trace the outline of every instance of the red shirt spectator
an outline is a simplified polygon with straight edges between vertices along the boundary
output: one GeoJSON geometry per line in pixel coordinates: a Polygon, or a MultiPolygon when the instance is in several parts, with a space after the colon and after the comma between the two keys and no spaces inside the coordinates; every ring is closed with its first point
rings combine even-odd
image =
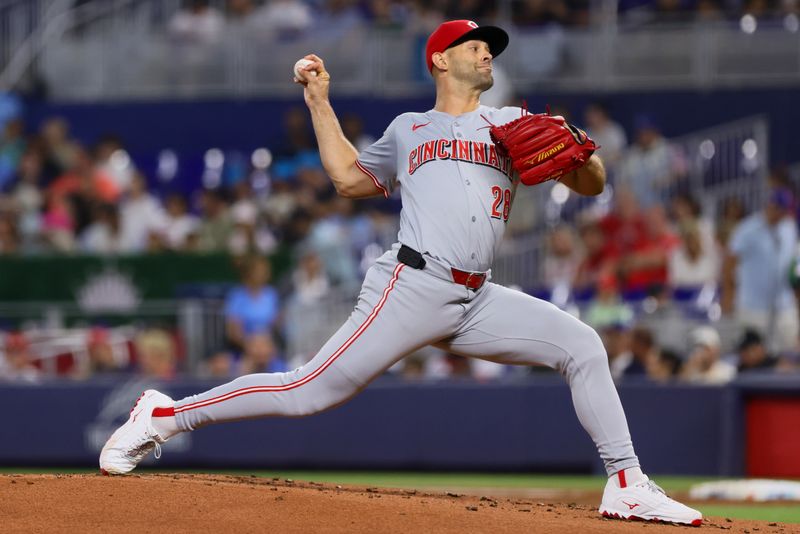
{"type": "Polygon", "coordinates": [[[645,222],[635,197],[629,189],[620,188],[616,194],[614,210],[599,221],[599,226],[605,235],[606,243],[606,254],[612,256],[620,254],[624,255],[633,251],[645,236],[645,222]]]}
{"type": "Polygon", "coordinates": [[[577,269],[573,284],[576,291],[583,291],[597,289],[598,281],[604,276],[613,274],[618,256],[616,249],[609,241],[606,234],[598,223],[589,223],[581,227],[580,234],[584,251],[584,256],[577,269]]]}
{"type": "Polygon", "coordinates": [[[680,244],[680,238],[670,229],[663,206],[655,205],[647,213],[644,227],[645,231],[632,246],[630,251],[625,255],[621,263],[621,268],[624,279],[624,286],[626,291],[646,291],[654,287],[662,287],[666,285],[668,280],[668,259],[673,249],[680,244]]]}
{"type": "Polygon", "coordinates": [[[104,172],[96,168],[89,154],[83,148],[76,151],[74,163],[68,171],[56,179],[49,189],[53,195],[66,196],[76,194],[105,203],[114,203],[119,199],[120,191],[113,179],[104,172]]]}

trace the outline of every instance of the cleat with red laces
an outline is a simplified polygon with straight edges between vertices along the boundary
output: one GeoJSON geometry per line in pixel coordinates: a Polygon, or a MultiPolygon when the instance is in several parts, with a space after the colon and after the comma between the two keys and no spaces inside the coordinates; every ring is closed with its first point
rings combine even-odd
{"type": "Polygon", "coordinates": [[[702,514],[698,511],[688,507],[672,499],[657,485],[645,476],[643,480],[630,484],[626,484],[624,475],[619,478],[612,476],[607,482],[599,511],[604,517],[637,521],[648,521],[697,526],[702,525],[702,514]]]}

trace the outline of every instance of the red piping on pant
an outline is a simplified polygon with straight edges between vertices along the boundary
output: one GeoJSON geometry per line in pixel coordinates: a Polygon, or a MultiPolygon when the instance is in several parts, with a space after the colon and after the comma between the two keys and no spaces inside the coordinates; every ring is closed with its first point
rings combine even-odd
{"type": "Polygon", "coordinates": [[[399,276],[405,264],[398,264],[388,285],[385,289],[381,298],[365,321],[322,365],[305,377],[289,384],[269,386],[254,386],[233,391],[217,397],[196,402],[175,408],[175,414],[207,406],[235,398],[239,396],[252,393],[277,392],[290,390],[308,383],[317,377],[348,349],[372,323],[384,305],[399,276]]]}

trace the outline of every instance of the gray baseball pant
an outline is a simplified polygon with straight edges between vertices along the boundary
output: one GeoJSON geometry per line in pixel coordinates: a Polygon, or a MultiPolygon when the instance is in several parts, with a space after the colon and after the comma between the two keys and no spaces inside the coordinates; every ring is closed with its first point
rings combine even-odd
{"type": "Polygon", "coordinates": [[[246,375],[201,394],[184,398],[175,404],[176,421],[181,430],[190,431],[209,424],[270,416],[306,416],[337,406],[354,396],[372,380],[406,355],[426,345],[434,344],[454,353],[506,364],[544,364],[561,372],[567,379],[578,418],[595,443],[609,475],[623,469],[638,466],[622,406],[610,374],[606,353],[600,338],[592,328],[547,302],[493,283],[485,283],[477,292],[452,282],[449,267],[427,256],[424,270],[417,270],[398,262],[394,251],[388,251],[368,271],[355,309],[346,322],[307,364],[289,372],[246,375]]]}

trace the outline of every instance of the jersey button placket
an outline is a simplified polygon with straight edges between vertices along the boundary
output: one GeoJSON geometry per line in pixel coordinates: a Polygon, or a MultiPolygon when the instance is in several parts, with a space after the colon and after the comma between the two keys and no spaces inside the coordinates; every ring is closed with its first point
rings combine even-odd
{"type": "MultiPolygon", "coordinates": [[[[470,180],[464,177],[463,171],[469,169],[464,162],[457,162],[458,168],[463,172],[460,172],[466,186],[470,186],[471,184],[470,180]]],[[[452,128],[453,135],[458,138],[463,138],[463,134],[459,130],[460,122],[454,122],[452,128]]],[[[468,212],[472,211],[472,202],[470,202],[470,196],[468,193],[466,197],[467,198],[468,212]]],[[[468,225],[467,230],[470,243],[472,240],[472,232],[471,225],[468,225]]],[[[471,215],[471,221],[476,223],[476,217],[471,215]]],[[[475,259],[476,255],[472,252],[471,259],[475,259]]]]}
{"type": "MultiPolygon", "coordinates": [[[[458,138],[462,138],[463,136],[462,134],[459,130],[459,124],[458,122],[454,122],[452,129],[454,135],[458,138]]],[[[470,185],[469,179],[465,179],[465,183],[466,185],[470,185]]],[[[461,162],[459,162],[459,167],[463,169],[461,162]]]]}

